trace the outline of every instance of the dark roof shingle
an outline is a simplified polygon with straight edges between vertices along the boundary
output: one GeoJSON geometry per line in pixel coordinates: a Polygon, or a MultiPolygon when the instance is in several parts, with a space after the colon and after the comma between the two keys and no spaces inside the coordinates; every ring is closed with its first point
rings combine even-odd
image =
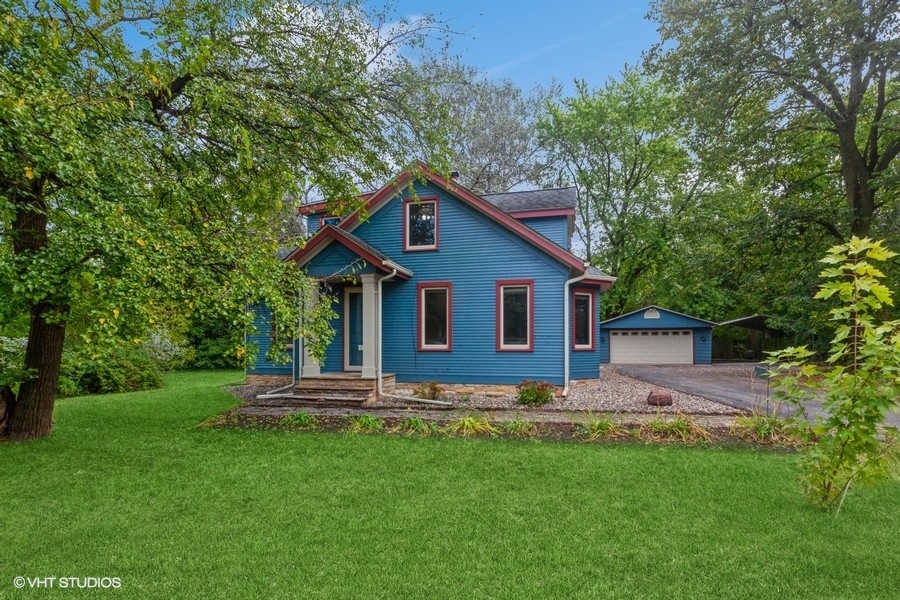
{"type": "Polygon", "coordinates": [[[563,209],[575,209],[577,196],[575,187],[524,191],[482,195],[483,198],[498,208],[508,213],[527,211],[563,209]]]}

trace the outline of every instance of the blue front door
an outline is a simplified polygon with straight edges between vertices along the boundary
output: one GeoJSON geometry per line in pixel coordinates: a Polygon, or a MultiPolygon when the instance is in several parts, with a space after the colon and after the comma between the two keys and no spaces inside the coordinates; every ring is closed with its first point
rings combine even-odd
{"type": "Polygon", "coordinates": [[[345,296],[345,329],[346,335],[345,370],[361,370],[363,362],[363,317],[362,294],[360,290],[348,289],[345,296]]]}

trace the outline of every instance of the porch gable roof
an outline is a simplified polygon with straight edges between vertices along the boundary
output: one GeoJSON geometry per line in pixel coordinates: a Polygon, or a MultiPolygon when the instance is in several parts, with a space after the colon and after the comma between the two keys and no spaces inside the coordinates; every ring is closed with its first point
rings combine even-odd
{"type": "Polygon", "coordinates": [[[348,249],[370,264],[379,271],[386,273],[390,273],[396,270],[396,276],[401,279],[408,279],[413,276],[413,272],[394,261],[377,249],[358,237],[348,232],[331,225],[326,224],[310,239],[304,247],[295,249],[283,259],[298,262],[298,266],[303,267],[313,260],[317,255],[331,244],[336,243],[348,249]]]}

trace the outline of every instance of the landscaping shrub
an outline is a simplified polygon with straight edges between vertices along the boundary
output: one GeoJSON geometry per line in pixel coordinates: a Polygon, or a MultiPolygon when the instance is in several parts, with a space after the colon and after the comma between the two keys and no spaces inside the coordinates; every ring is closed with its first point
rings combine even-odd
{"type": "Polygon", "coordinates": [[[122,343],[94,358],[84,358],[80,353],[72,352],[64,354],[64,361],[62,375],[66,380],[65,391],[80,395],[127,392],[158,388],[162,386],[164,371],[159,363],[152,358],[144,347],[134,344],[122,343]]]}
{"type": "Polygon", "coordinates": [[[438,400],[443,397],[444,391],[439,385],[437,381],[428,381],[420,384],[414,388],[413,395],[419,398],[431,400],[438,400]]]}
{"type": "Polygon", "coordinates": [[[192,351],[192,356],[187,362],[185,366],[196,369],[234,369],[242,366],[235,352],[235,340],[241,335],[236,332],[236,326],[227,320],[208,317],[197,317],[192,323],[186,334],[187,343],[192,351]]]}
{"type": "Polygon", "coordinates": [[[524,380],[517,386],[518,396],[518,403],[530,406],[539,406],[548,403],[554,398],[556,389],[553,385],[545,381],[524,380]]]}

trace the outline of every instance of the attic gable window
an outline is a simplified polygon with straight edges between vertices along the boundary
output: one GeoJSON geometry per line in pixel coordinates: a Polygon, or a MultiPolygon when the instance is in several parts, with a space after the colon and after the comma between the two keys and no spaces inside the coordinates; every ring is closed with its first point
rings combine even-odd
{"type": "Polygon", "coordinates": [[[405,199],[403,204],[404,222],[404,251],[433,250],[438,249],[438,199],[433,197],[413,199],[413,198],[405,199]]]}

